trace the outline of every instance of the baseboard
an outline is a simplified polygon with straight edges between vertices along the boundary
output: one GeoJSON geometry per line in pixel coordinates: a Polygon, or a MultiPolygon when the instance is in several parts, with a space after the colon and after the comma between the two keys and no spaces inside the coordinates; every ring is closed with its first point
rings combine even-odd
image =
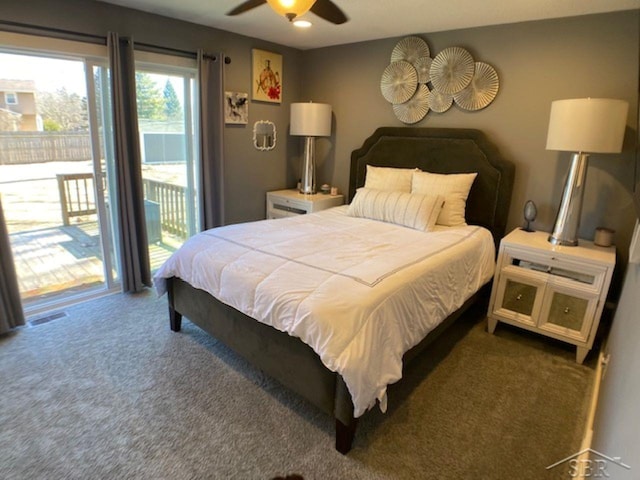
{"type": "Polygon", "coordinates": [[[575,478],[582,480],[586,480],[591,477],[587,477],[587,473],[584,468],[588,465],[588,461],[590,454],[590,449],[592,444],[594,431],[593,430],[599,395],[604,369],[606,362],[606,355],[600,350],[598,357],[594,382],[593,385],[585,429],[585,433],[582,440],[580,449],[581,455],[577,458],[579,467],[579,473],[575,478]]]}

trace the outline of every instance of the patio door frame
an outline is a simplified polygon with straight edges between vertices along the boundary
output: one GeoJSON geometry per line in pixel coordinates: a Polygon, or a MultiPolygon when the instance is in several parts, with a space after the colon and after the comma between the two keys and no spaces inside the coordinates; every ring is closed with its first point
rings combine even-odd
{"type": "MultiPolygon", "coordinates": [[[[111,146],[113,142],[111,137],[112,125],[104,125],[105,121],[111,121],[111,114],[105,114],[102,119],[103,125],[105,163],[106,172],[102,172],[99,125],[97,110],[97,101],[102,100],[102,112],[110,112],[111,106],[109,100],[111,96],[102,95],[101,99],[96,98],[94,67],[103,68],[108,68],[108,60],[104,59],[84,58],[85,70],[85,79],[87,90],[87,98],[89,121],[89,131],[91,139],[92,159],[94,182],[94,191],[101,242],[101,247],[106,291],[116,290],[120,285],[113,272],[119,270],[114,265],[113,252],[117,259],[118,247],[117,237],[113,234],[112,226],[116,225],[115,216],[109,217],[106,205],[104,193],[109,184],[109,180],[115,183],[115,168],[112,164],[115,160],[111,146]],[[114,246],[113,251],[109,248],[110,243],[114,246]]],[[[104,82],[101,86],[103,93],[109,82],[104,82]]]]}
{"type": "MultiPolygon", "coordinates": [[[[104,279],[103,288],[90,288],[85,291],[65,294],[64,290],[48,299],[21,299],[25,316],[32,316],[56,308],[62,308],[69,305],[120,291],[118,276],[119,267],[115,267],[114,258],[118,258],[119,247],[115,230],[119,227],[108,214],[104,194],[104,185],[116,181],[115,177],[109,174],[109,161],[114,162],[112,143],[112,124],[103,124],[105,163],[107,167],[106,178],[102,171],[100,143],[99,121],[97,112],[96,93],[93,73],[95,67],[108,68],[108,54],[106,45],[81,42],[0,31],[0,51],[9,54],[65,60],[78,61],[84,64],[88,114],[91,143],[94,193],[100,238],[104,279]],[[108,247],[113,244],[113,250],[108,247]]],[[[102,121],[111,121],[111,95],[101,95],[103,116],[102,121]]],[[[111,210],[115,212],[115,205],[111,210]]]]}

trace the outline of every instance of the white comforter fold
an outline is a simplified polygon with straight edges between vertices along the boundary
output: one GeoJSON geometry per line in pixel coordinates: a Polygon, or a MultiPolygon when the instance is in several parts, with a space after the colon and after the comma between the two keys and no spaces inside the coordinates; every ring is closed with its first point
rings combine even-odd
{"type": "Polygon", "coordinates": [[[491,234],[481,227],[440,228],[435,232],[426,233],[387,223],[347,216],[344,206],[309,215],[226,226],[206,231],[191,238],[159,269],[154,278],[158,295],[166,291],[165,278],[176,276],[257,320],[299,338],[313,348],[327,368],[342,375],[352,396],[357,418],[379,400],[382,411],[386,410],[386,387],[401,378],[403,354],[417,343],[492,277],[494,268],[494,246],[491,234]]]}

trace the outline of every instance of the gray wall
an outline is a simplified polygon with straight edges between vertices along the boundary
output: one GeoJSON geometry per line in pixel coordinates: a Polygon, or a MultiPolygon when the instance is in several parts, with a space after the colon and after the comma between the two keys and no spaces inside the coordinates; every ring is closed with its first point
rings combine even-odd
{"type": "Polygon", "coordinates": [[[230,91],[251,92],[251,48],[258,48],[283,54],[283,104],[251,102],[249,106],[249,124],[245,126],[225,126],[225,185],[226,219],[229,223],[265,218],[265,194],[267,190],[279,189],[292,182],[293,178],[288,160],[299,147],[296,139],[288,136],[289,103],[301,100],[301,90],[300,63],[302,51],[227,32],[99,2],[84,0],[22,0],[18,2],[0,0],[0,20],[50,27],[77,32],[106,36],[107,31],[116,31],[122,36],[132,36],[134,41],[191,51],[201,48],[208,52],[222,52],[233,60],[225,68],[225,88],[230,91]],[[253,123],[257,120],[272,120],[278,129],[278,143],[275,149],[269,152],[256,151],[251,145],[253,123]]]}
{"type": "MultiPolygon", "coordinates": [[[[497,145],[505,157],[516,163],[516,180],[508,224],[509,229],[522,224],[522,209],[526,199],[533,199],[539,207],[539,216],[534,226],[548,231],[553,224],[571,154],[544,150],[551,100],[581,97],[613,97],[629,101],[628,133],[623,154],[591,156],[580,234],[585,238],[593,238],[595,227],[602,225],[615,229],[619,253],[625,258],[634,220],[632,199],[629,192],[633,187],[634,157],[638,96],[638,11],[627,12],[424,34],[418,35],[428,42],[432,55],[449,46],[461,46],[469,50],[476,60],[486,61],[497,69],[501,84],[498,96],[490,106],[479,112],[465,112],[455,107],[443,114],[430,112],[416,127],[469,127],[484,130],[497,145]]],[[[319,141],[319,181],[336,184],[343,192],[347,189],[350,153],[379,126],[403,126],[381,94],[379,87],[380,78],[398,38],[304,51],[304,94],[309,99],[332,104],[335,118],[334,137],[319,141]]]]}

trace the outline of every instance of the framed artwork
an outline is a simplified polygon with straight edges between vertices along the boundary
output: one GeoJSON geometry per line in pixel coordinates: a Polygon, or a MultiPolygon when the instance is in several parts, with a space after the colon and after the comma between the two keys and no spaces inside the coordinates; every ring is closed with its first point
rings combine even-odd
{"type": "Polygon", "coordinates": [[[281,103],[282,93],[282,55],[257,49],[252,49],[252,96],[253,100],[276,103],[281,103]]]}
{"type": "Polygon", "coordinates": [[[248,124],[248,108],[249,102],[247,93],[233,92],[225,91],[225,106],[224,108],[225,124],[248,124]]]}

